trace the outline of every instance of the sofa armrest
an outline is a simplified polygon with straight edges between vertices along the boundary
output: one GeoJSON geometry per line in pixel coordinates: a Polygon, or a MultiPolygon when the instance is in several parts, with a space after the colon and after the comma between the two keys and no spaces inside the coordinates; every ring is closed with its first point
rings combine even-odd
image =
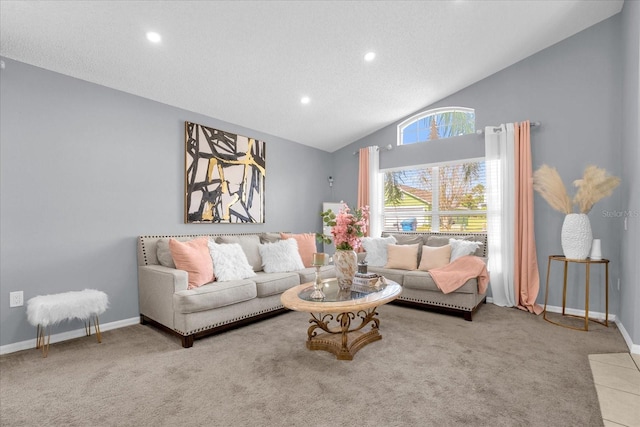
{"type": "Polygon", "coordinates": [[[174,329],[174,320],[173,297],[175,292],[188,289],[188,275],[186,271],[176,269],[158,265],[138,266],[139,307],[140,313],[170,328],[174,329]]]}

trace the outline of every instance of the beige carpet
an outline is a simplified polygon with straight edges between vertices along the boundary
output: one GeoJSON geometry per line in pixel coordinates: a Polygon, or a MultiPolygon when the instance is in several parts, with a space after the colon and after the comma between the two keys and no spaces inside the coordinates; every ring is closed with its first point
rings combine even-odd
{"type": "Polygon", "coordinates": [[[471,323],[456,317],[396,306],[380,307],[382,340],[362,348],[353,361],[339,361],[329,353],[305,349],[307,314],[292,312],[230,332],[196,341],[192,349],[182,349],[177,339],[148,326],[137,325],[103,333],[103,344],[96,344],[94,336],[53,344],[46,360],[34,349],[0,357],[0,425],[5,426],[320,426],[350,425],[369,426],[603,426],[587,355],[626,352],[627,348],[615,325],[608,328],[594,323],[589,332],[574,331],[547,323],[539,316],[487,304],[480,309],[471,323]]]}

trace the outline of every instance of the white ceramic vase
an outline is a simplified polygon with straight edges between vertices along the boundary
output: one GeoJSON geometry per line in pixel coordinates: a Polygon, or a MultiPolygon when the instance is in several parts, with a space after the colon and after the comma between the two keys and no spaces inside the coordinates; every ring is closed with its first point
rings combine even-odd
{"type": "Polygon", "coordinates": [[[589,219],[587,215],[582,213],[572,213],[566,215],[562,228],[561,235],[561,243],[564,255],[568,259],[585,260],[589,255],[592,242],[592,232],[589,219]]]}
{"type": "Polygon", "coordinates": [[[335,266],[336,276],[340,289],[346,290],[351,288],[355,274],[357,270],[357,255],[355,251],[351,250],[336,250],[336,251],[333,257],[333,261],[335,266]]]}

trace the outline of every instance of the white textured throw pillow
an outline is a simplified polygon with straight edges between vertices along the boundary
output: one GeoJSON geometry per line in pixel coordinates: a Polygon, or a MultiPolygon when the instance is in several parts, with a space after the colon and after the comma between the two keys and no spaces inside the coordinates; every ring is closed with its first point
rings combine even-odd
{"type": "Polygon", "coordinates": [[[208,243],[209,251],[213,262],[214,274],[218,281],[223,281],[238,280],[256,276],[256,274],[251,266],[248,262],[247,258],[239,243],[218,244],[210,240],[208,243]]]}
{"type": "Polygon", "coordinates": [[[387,262],[387,245],[396,243],[396,239],[392,236],[382,238],[364,237],[362,240],[362,246],[366,252],[366,261],[369,266],[384,267],[387,262]]]}
{"type": "Polygon", "coordinates": [[[298,250],[297,240],[291,238],[284,239],[274,243],[266,243],[259,246],[260,254],[262,258],[264,272],[269,273],[297,271],[305,268],[298,250]]]}
{"type": "Polygon", "coordinates": [[[477,248],[478,248],[483,244],[480,242],[464,240],[459,240],[451,238],[450,237],[449,242],[451,246],[451,251],[450,262],[454,261],[454,260],[463,256],[470,255],[474,254],[477,248]]]}

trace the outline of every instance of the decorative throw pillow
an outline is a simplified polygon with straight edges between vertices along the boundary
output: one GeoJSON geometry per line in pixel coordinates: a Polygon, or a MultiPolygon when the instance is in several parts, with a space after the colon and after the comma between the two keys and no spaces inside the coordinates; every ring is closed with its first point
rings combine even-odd
{"type": "Polygon", "coordinates": [[[432,235],[427,237],[427,246],[438,247],[443,246],[449,244],[449,239],[454,238],[457,240],[472,241],[481,243],[476,250],[475,255],[478,256],[483,256],[483,250],[481,249],[483,246],[483,238],[479,236],[468,235],[464,236],[451,236],[446,235],[438,236],[432,235]]]}
{"type": "Polygon", "coordinates": [[[298,250],[300,254],[302,261],[305,267],[312,267],[313,259],[313,254],[317,252],[317,249],[315,241],[315,234],[311,233],[299,234],[291,234],[281,233],[281,239],[287,239],[292,238],[296,240],[298,246],[298,250]]]}
{"type": "Polygon", "coordinates": [[[261,244],[259,249],[263,262],[263,269],[266,273],[287,272],[301,270],[305,268],[299,253],[296,240],[294,239],[287,239],[272,243],[261,244]]]}
{"type": "Polygon", "coordinates": [[[449,243],[452,249],[451,251],[450,262],[454,261],[456,259],[467,255],[471,255],[475,253],[476,249],[482,245],[482,243],[473,241],[461,240],[450,238],[449,243]]]}
{"type": "Polygon", "coordinates": [[[434,268],[438,268],[446,266],[450,261],[452,246],[448,244],[444,246],[438,247],[423,246],[421,260],[418,269],[422,271],[428,271],[434,268]]]}
{"type": "Polygon", "coordinates": [[[396,239],[392,236],[377,238],[369,237],[364,237],[362,240],[362,246],[366,252],[366,261],[369,266],[383,267],[387,262],[387,245],[394,244],[396,243],[396,239]]]}
{"type": "Polygon", "coordinates": [[[174,239],[169,239],[169,246],[176,268],[188,272],[188,289],[195,288],[211,282],[215,280],[212,261],[209,253],[208,244],[209,240],[208,237],[201,237],[185,242],[180,242],[174,239]]]}
{"type": "Polygon", "coordinates": [[[422,247],[426,239],[423,239],[423,235],[412,235],[396,233],[387,233],[382,236],[393,236],[396,240],[395,244],[400,245],[409,245],[418,244],[418,251],[416,259],[416,264],[418,264],[421,257],[422,251],[422,247]]]}
{"type": "Polygon", "coordinates": [[[218,281],[240,280],[250,277],[257,276],[252,267],[248,262],[247,258],[240,244],[236,243],[218,244],[210,240],[208,245],[211,258],[213,262],[214,273],[218,281]]]}
{"type": "Polygon", "coordinates": [[[388,256],[385,268],[392,268],[406,270],[417,270],[417,255],[420,244],[405,245],[399,245],[389,244],[387,247],[388,256]]]}
{"type": "Polygon", "coordinates": [[[221,244],[236,243],[241,246],[247,260],[252,267],[254,271],[258,271],[262,270],[262,261],[259,250],[260,240],[259,235],[241,235],[237,236],[219,236],[214,242],[221,244]]]}

